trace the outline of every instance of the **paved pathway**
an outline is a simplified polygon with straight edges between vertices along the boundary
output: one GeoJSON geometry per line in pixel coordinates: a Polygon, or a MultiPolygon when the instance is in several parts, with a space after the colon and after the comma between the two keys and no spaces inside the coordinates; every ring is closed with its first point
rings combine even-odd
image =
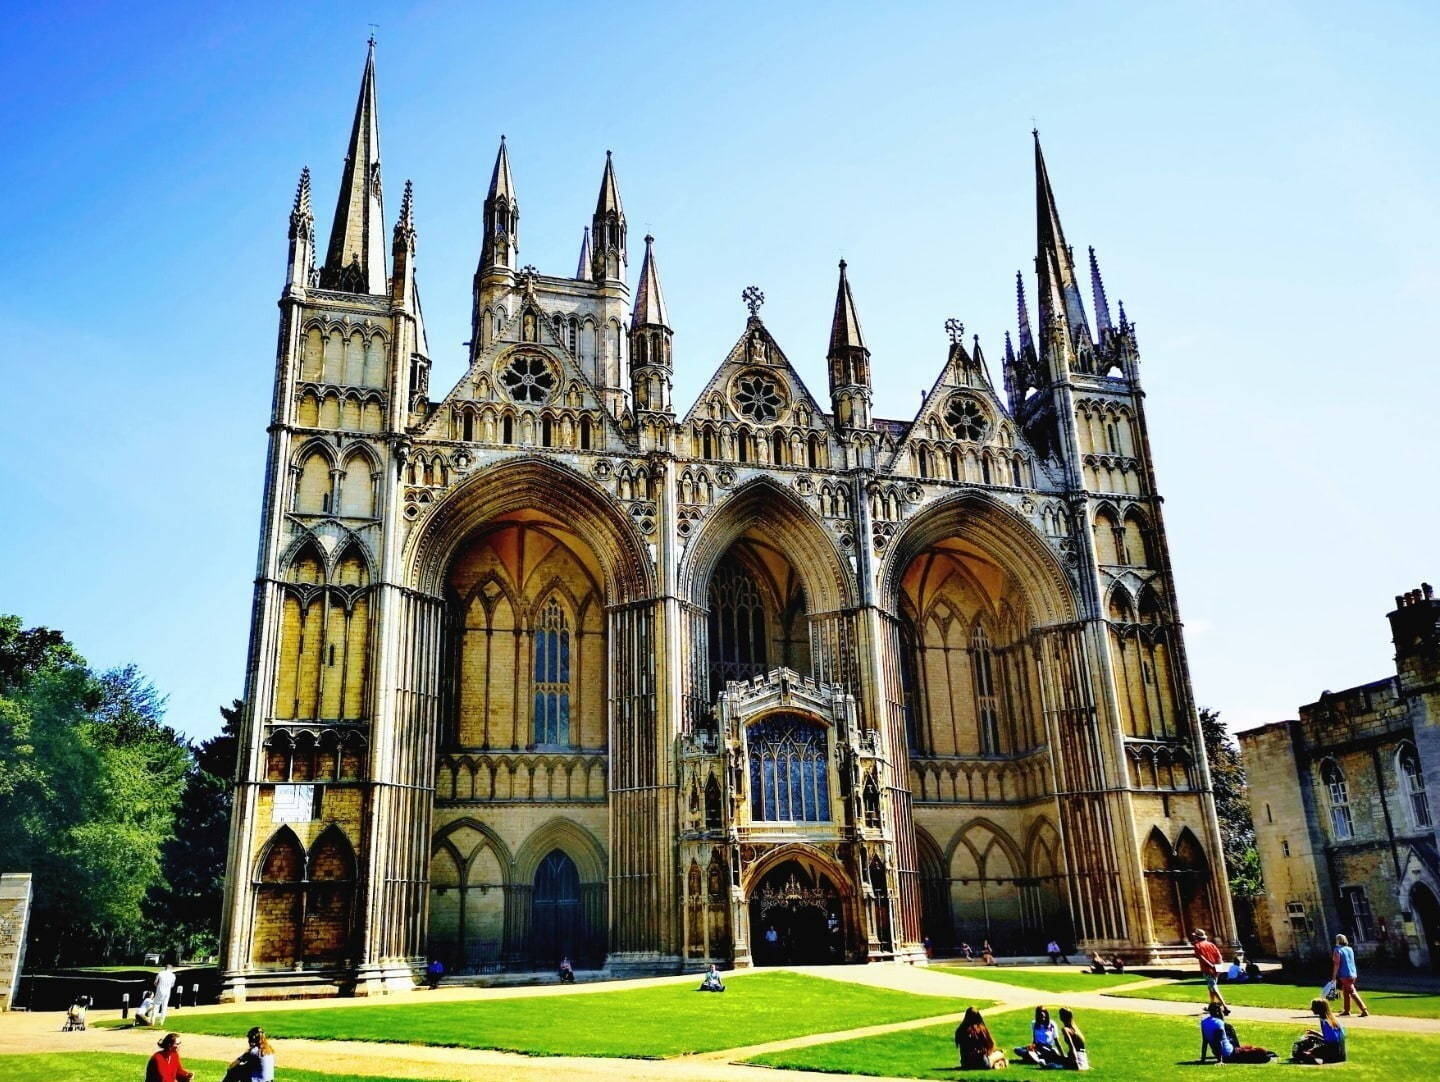
{"type": "MultiPolygon", "coordinates": [[[[620,1079],[737,1082],[778,1082],[773,1071],[736,1062],[759,1054],[958,1021],[967,1000],[999,1001],[986,1015],[1025,1010],[1044,1000],[1084,1010],[1114,1010],[1177,1016],[1198,1016],[1200,1003],[1111,998],[1094,991],[1055,995],[968,977],[961,972],[893,965],[793,967],[799,972],[879,987],[954,998],[956,1013],[660,1060],[608,1059],[596,1057],[537,1057],[482,1050],[337,1041],[285,1040],[281,1050],[284,1066],[386,1078],[467,1082],[539,1082],[563,1076],[570,1082],[615,1082],[620,1079]]],[[[83,1033],[59,1034],[59,1012],[0,1014],[0,1054],[40,1051],[110,1051],[134,1054],[137,1063],[154,1048],[156,1032],[145,1029],[90,1029],[83,1033]]],[[[690,975],[613,982],[484,989],[457,987],[397,994],[374,1002],[428,1003],[595,993],[623,988],[692,983],[698,978],[690,975]]],[[[1347,1025],[1399,1032],[1440,1034],[1440,1019],[1374,1015],[1349,1019],[1347,1025]]],[[[183,1036],[184,1054],[193,1059],[227,1060],[240,1051],[236,1039],[195,1034],[183,1036]]],[[[1236,1006],[1232,1019],[1302,1026],[1310,1016],[1304,1010],[1236,1006]]],[[[335,999],[287,1001],[275,1006],[305,1010],[335,1007],[335,999]]],[[[835,1075],[786,1071],[785,1081],[835,1079],[835,1075]]],[[[257,1003],[204,1008],[209,1011],[254,1011],[257,1003]]],[[[94,1020],[116,1017],[118,1011],[91,1012],[94,1020]]],[[[726,974],[726,980],[745,980],[751,971],[726,974]]],[[[1139,978],[1129,989],[1154,982],[1139,978]]]]}

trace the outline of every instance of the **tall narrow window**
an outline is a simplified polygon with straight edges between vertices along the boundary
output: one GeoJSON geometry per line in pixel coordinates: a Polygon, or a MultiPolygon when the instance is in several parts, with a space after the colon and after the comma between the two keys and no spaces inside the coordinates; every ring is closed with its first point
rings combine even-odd
{"type": "Polygon", "coordinates": [[[570,745],[570,633],[566,616],[557,599],[552,598],[544,608],[534,636],[534,670],[533,715],[534,742],[538,745],[570,745]]]}
{"type": "Polygon", "coordinates": [[[1399,764],[1402,789],[1408,799],[1410,813],[1413,825],[1417,828],[1429,828],[1432,823],[1424,777],[1418,755],[1414,747],[1407,744],[1402,749],[1399,756],[1399,764]]]}
{"type": "Polygon", "coordinates": [[[1349,909],[1354,938],[1358,941],[1369,941],[1373,939],[1372,916],[1368,898],[1362,886],[1344,887],[1342,893],[1349,909]]]}
{"type": "Polygon", "coordinates": [[[1345,777],[1336,763],[1332,760],[1326,760],[1322,767],[1322,779],[1326,787],[1329,801],[1332,832],[1336,840],[1349,839],[1353,834],[1353,820],[1348,801],[1348,787],[1345,777]]]}
{"type": "Polygon", "coordinates": [[[830,819],[826,738],[823,725],[792,715],[772,715],[749,726],[747,730],[752,819],[765,822],[826,821],[830,819]]]}
{"type": "Polygon", "coordinates": [[[984,625],[977,622],[972,634],[970,648],[979,734],[980,754],[985,755],[995,755],[1001,753],[1000,738],[999,706],[993,679],[994,653],[984,625]]]}
{"type": "Polygon", "coordinates": [[[732,559],[725,559],[717,567],[708,592],[709,620],[709,647],[712,697],[724,688],[726,682],[745,679],[765,673],[767,665],[766,620],[761,595],[753,579],[742,566],[732,559]]]}

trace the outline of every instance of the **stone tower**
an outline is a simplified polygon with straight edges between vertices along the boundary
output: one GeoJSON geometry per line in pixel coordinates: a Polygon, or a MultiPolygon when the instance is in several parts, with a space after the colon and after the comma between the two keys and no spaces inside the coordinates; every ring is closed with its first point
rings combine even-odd
{"type": "Polygon", "coordinates": [[[1139,959],[1179,948],[1187,924],[1234,936],[1214,813],[1194,713],[1146,432],[1135,330],[1122,311],[1113,322],[1092,257],[1096,320],[1092,331],[1037,141],[1039,335],[1021,295],[1019,349],[1006,340],[1004,400],[992,384],[981,345],[953,320],[940,373],[913,420],[874,419],[872,354],[843,262],[826,353],[831,410],[822,408],[761,318],[762,294],[748,288],[749,319],[686,414],[671,399],[677,356],[653,238],[647,236],[632,302],[625,215],[610,154],[574,275],[547,275],[519,261],[519,194],[503,137],[485,200],[465,373],[436,400],[415,277],[415,202],[407,184],[385,261],[374,47],[370,45],[325,263],[317,268],[309,174],[303,174],[291,215],[224,932],[224,987],[231,998],[408,985],[429,956],[455,974],[546,967],[561,955],[618,973],[792,961],[922,960],[925,937],[939,947],[987,937],[1008,954],[1035,953],[1050,936],[1139,959]]]}

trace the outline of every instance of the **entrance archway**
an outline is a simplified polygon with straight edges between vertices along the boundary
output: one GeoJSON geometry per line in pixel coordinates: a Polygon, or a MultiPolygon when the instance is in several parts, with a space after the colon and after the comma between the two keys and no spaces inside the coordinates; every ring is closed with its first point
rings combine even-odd
{"type": "Polygon", "coordinates": [[[845,960],[846,928],[842,893],[828,874],[809,862],[789,859],[776,864],[756,883],[749,896],[749,908],[752,948],[755,964],[762,965],[841,963],[845,960]]]}
{"type": "Polygon", "coordinates": [[[557,848],[551,851],[540,863],[535,875],[532,899],[531,958],[536,962],[554,965],[567,956],[576,961],[582,948],[583,917],[578,870],[573,860],[562,850],[557,848]]]}
{"type": "Polygon", "coordinates": [[[1417,935],[1427,951],[1430,971],[1440,972],[1440,903],[1433,892],[1423,883],[1417,883],[1411,889],[1410,902],[1416,926],[1417,935]]]}

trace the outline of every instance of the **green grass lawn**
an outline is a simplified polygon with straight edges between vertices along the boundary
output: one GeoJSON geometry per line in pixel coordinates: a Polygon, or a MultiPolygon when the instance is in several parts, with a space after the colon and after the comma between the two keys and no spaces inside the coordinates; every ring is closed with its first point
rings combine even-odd
{"type": "MultiPolygon", "coordinates": [[[[1289,1008],[1303,1013],[1318,993],[1319,985],[1314,983],[1300,984],[1266,981],[1258,983],[1220,984],[1225,1000],[1232,1005],[1289,1008]]],[[[1430,1018],[1440,1017],[1440,994],[1393,990],[1372,990],[1362,987],[1359,991],[1374,1014],[1430,1018]]],[[[1131,991],[1107,992],[1111,996],[1203,1004],[1208,1000],[1203,980],[1195,979],[1148,987],[1131,991]]],[[[1336,1001],[1335,1008],[1338,1012],[1342,1003],[1336,1001]]]]}
{"type": "Polygon", "coordinates": [[[952,966],[942,965],[931,966],[935,971],[1050,993],[1059,993],[1079,991],[1102,991],[1109,988],[1144,980],[1143,976],[1128,974],[1086,974],[1073,968],[1059,967],[1046,971],[998,967],[952,966]]]}
{"type": "MultiPolygon", "coordinates": [[[[130,1082],[143,1078],[148,1055],[99,1052],[68,1052],[64,1053],[35,1053],[20,1055],[0,1055],[0,1077],[7,1082],[130,1082]]],[[[287,1082],[403,1082],[395,1079],[367,1075],[333,1074],[282,1067],[276,1072],[287,1082]]],[[[198,1079],[217,1080],[223,1076],[227,1063],[216,1061],[183,1059],[186,1069],[195,1073],[198,1079]]]]}
{"type": "MultiPolygon", "coordinates": [[[[1200,1048],[1198,1018],[1146,1015],[1120,1011],[1087,1011],[1076,1017],[1089,1047],[1094,1078],[1130,1082],[1162,1078],[1194,1079],[1200,1048]]],[[[953,1080],[997,1078],[992,1072],[958,1072],[953,1042],[953,1026],[941,1025],[766,1054],[747,1061],[766,1066],[826,1072],[953,1080]]],[[[1337,1074],[1349,1082],[1395,1082],[1432,1076],[1440,1059],[1440,1036],[1364,1031],[1360,1026],[1348,1027],[1349,1062],[1324,1068],[1325,1077],[1333,1082],[1337,1074]]],[[[1282,1058],[1274,1064],[1237,1067],[1264,1075],[1278,1072],[1299,1082],[1317,1069],[1283,1063],[1304,1026],[1242,1023],[1237,1029],[1242,1042],[1275,1049],[1282,1058]]],[[[1029,1011],[1008,1011],[988,1018],[995,1039],[1009,1051],[1029,1039],[1029,1011]]],[[[1013,1063],[1008,1074],[1051,1076],[1040,1069],[1013,1063]]],[[[1237,1066],[1225,1068],[1225,1078],[1237,1066]]]]}
{"type": "Polygon", "coordinates": [[[768,1041],[957,1012],[967,1005],[956,999],[918,995],[784,972],[747,975],[730,981],[723,994],[700,994],[691,983],[604,992],[421,1003],[409,1002],[299,1010],[264,1009],[234,1013],[185,1012],[172,1015],[168,1024],[182,1032],[239,1036],[260,1024],[272,1039],[300,1038],[392,1042],[504,1050],[539,1055],[575,1055],[652,1058],[749,1045],[768,1041]]]}

